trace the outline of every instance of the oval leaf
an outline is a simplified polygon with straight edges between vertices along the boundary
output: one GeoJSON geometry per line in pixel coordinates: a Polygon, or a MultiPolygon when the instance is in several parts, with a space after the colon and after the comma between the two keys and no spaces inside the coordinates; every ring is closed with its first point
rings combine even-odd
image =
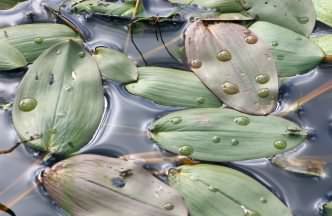
{"type": "Polygon", "coordinates": [[[185,34],[185,41],[186,55],[192,69],[207,87],[226,104],[240,111],[260,115],[264,115],[273,111],[277,104],[278,90],[278,77],[276,67],[273,60],[271,51],[267,45],[254,34],[241,25],[229,23],[222,23],[207,25],[201,21],[197,21],[189,26],[185,34]]]}
{"type": "Polygon", "coordinates": [[[191,72],[167,68],[153,67],[138,67],[139,74],[139,78],[138,82],[127,85],[126,87],[129,92],[136,95],[142,96],[155,102],[162,105],[184,107],[220,107],[221,104],[217,97],[207,89],[201,81],[191,72]]]}
{"type": "Polygon", "coordinates": [[[329,26],[332,27],[332,2],[329,0],[313,0],[314,5],[316,10],[317,16],[317,20],[324,23],[329,26]]]}
{"type": "Polygon", "coordinates": [[[65,25],[59,24],[24,24],[26,25],[21,25],[3,28],[0,28],[0,40],[4,39],[8,40],[10,44],[17,48],[25,57],[30,64],[44,51],[53,45],[70,39],[80,40],[79,39],[78,35],[70,28],[65,25]]]}
{"type": "Polygon", "coordinates": [[[0,40],[0,50],[2,50],[5,52],[0,52],[0,70],[11,70],[24,67],[28,64],[25,58],[20,51],[19,51],[13,46],[8,43],[8,41],[4,40],[0,40]]]}
{"type": "Polygon", "coordinates": [[[108,48],[103,48],[99,47],[101,48],[97,48],[95,53],[93,56],[95,59],[98,65],[100,71],[104,80],[113,80],[118,81],[122,83],[127,83],[132,82],[137,80],[138,76],[138,74],[136,66],[131,60],[129,60],[128,56],[118,51],[108,48]]]}
{"type": "Polygon", "coordinates": [[[272,49],[273,56],[277,66],[279,77],[285,77],[294,76],[294,75],[307,72],[314,67],[320,63],[325,56],[320,47],[319,47],[314,43],[307,38],[295,32],[277,25],[271,23],[265,22],[257,22],[250,26],[250,30],[251,30],[267,43],[271,45],[272,49]]]}
{"type": "Polygon", "coordinates": [[[68,159],[57,164],[51,169],[45,172],[42,178],[42,181],[50,197],[54,199],[58,205],[67,211],[70,215],[75,216],[108,215],[125,216],[187,216],[188,212],[184,205],[183,199],[176,191],[154,177],[140,166],[128,161],[103,156],[93,155],[80,155],[68,159]]]}
{"type": "Polygon", "coordinates": [[[307,36],[311,34],[315,25],[316,17],[314,6],[312,0],[263,0],[246,0],[244,7],[249,8],[247,11],[250,15],[258,17],[258,19],[262,21],[266,21],[272,23],[285,27],[294,31],[300,34],[307,36]]]}
{"type": "Polygon", "coordinates": [[[96,64],[90,55],[83,50],[81,46],[73,41],[58,44],[45,51],[35,62],[25,76],[19,87],[15,101],[13,112],[13,117],[14,125],[19,135],[22,140],[29,140],[31,136],[37,135],[42,138],[29,143],[33,148],[55,154],[66,156],[76,151],[89,142],[96,130],[100,122],[104,108],[103,88],[101,82],[101,78],[96,64]]]}
{"type": "Polygon", "coordinates": [[[169,151],[192,157],[194,159],[208,161],[235,161],[270,157],[293,148],[302,143],[306,136],[305,132],[295,124],[287,120],[272,116],[250,116],[232,110],[217,108],[206,108],[204,109],[194,109],[176,112],[169,114],[153,123],[151,130],[151,138],[155,141],[163,148],[169,151]]]}
{"type": "Polygon", "coordinates": [[[189,209],[191,216],[235,216],[239,215],[266,216],[292,216],[291,212],[275,195],[262,185],[250,177],[236,170],[221,166],[202,164],[201,165],[189,166],[182,166],[178,168],[177,172],[170,172],[173,174],[169,176],[169,181],[171,186],[177,189],[178,192],[182,194],[189,209]]]}

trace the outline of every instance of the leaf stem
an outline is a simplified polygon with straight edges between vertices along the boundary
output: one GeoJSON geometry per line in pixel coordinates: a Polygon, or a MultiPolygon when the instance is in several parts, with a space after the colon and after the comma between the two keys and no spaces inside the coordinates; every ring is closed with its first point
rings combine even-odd
{"type": "Polygon", "coordinates": [[[24,140],[16,143],[11,147],[9,149],[1,150],[0,151],[0,155],[4,154],[8,154],[12,152],[16,149],[21,145],[35,140],[40,139],[40,136],[31,136],[28,140],[24,140]]]}

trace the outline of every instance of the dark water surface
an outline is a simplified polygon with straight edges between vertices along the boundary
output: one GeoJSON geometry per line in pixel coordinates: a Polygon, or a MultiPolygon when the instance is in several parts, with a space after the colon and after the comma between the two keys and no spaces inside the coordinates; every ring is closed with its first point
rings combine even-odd
{"type": "MultiPolygon", "coordinates": [[[[97,46],[108,46],[124,51],[139,65],[152,65],[167,66],[183,68],[177,50],[182,47],[181,34],[186,25],[185,21],[191,13],[199,11],[198,7],[183,9],[180,17],[172,22],[155,26],[147,24],[137,32],[128,41],[128,28],[124,20],[111,21],[108,17],[96,16],[88,17],[65,14],[66,19],[78,26],[80,30],[87,40],[86,47],[91,49],[97,46]]],[[[146,137],[146,132],[149,125],[157,117],[177,109],[157,105],[145,99],[131,95],[125,91],[123,87],[113,82],[105,82],[105,98],[108,102],[103,122],[94,139],[80,151],[84,153],[96,153],[114,156],[142,152],[159,151],[158,147],[146,137]]],[[[273,191],[290,206],[296,216],[318,216],[321,204],[327,200],[332,200],[332,164],[328,163],[325,176],[321,178],[315,177],[310,177],[285,171],[272,165],[268,159],[257,160],[236,163],[228,165],[247,172],[262,182],[273,191]]],[[[36,188],[35,177],[43,167],[38,160],[37,155],[22,146],[10,155],[0,156],[0,202],[11,206],[17,216],[50,216],[61,215],[59,210],[36,188]]],[[[293,154],[301,156],[310,156],[332,162],[332,92],[328,92],[304,105],[300,111],[289,114],[288,118],[296,122],[308,130],[310,135],[306,142],[296,150],[293,154]]],[[[325,64],[318,67],[306,74],[295,77],[285,82],[281,87],[280,108],[304,96],[328,81],[332,81],[332,65],[325,64]]],[[[6,26],[36,22],[56,22],[56,17],[48,15],[42,5],[43,0],[34,0],[22,4],[13,10],[0,12],[0,26],[6,26]]],[[[13,102],[16,89],[25,71],[20,71],[13,73],[0,73],[0,103],[6,103],[13,102]]],[[[6,148],[11,146],[19,140],[12,125],[10,111],[0,111],[0,148],[6,148]]],[[[145,0],[144,3],[149,13],[156,15],[168,14],[174,8],[165,0],[145,0]]],[[[316,33],[320,34],[332,31],[326,27],[319,25],[316,29],[316,33]]],[[[56,5],[60,0],[47,0],[46,5],[56,5]]]]}

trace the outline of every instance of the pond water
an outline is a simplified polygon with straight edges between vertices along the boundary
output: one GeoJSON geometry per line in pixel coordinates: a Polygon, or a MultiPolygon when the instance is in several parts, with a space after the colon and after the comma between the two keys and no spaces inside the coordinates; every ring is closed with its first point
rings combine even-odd
{"type": "MultiPolygon", "coordinates": [[[[291,173],[274,166],[268,159],[264,159],[225,164],[234,168],[242,170],[260,181],[281,198],[292,209],[295,216],[318,216],[321,204],[327,200],[332,200],[332,92],[328,92],[305,104],[300,110],[294,113],[290,113],[287,117],[308,130],[309,138],[291,154],[299,156],[308,156],[327,160],[326,176],[320,178],[291,173]]],[[[146,24],[128,40],[128,28],[125,20],[112,21],[108,18],[100,16],[78,16],[68,13],[64,14],[65,18],[78,27],[87,40],[86,47],[91,49],[97,46],[105,46],[115,48],[127,52],[131,59],[139,65],[154,65],[181,68],[186,68],[175,55],[175,50],[182,46],[181,36],[191,13],[199,12],[199,8],[192,7],[184,9],[181,13],[183,16],[173,22],[153,26],[146,24]]],[[[105,98],[108,102],[103,120],[93,140],[81,150],[81,153],[93,153],[114,156],[141,152],[160,151],[156,144],[149,140],[146,134],[147,128],[152,121],[165,114],[177,110],[174,108],[157,105],[152,102],[136,96],[131,95],[120,85],[114,82],[104,82],[105,98]]],[[[35,183],[35,177],[43,168],[37,154],[22,146],[14,152],[0,157],[0,202],[10,206],[17,216],[50,216],[61,215],[61,211],[39,190],[35,183]]],[[[332,80],[332,65],[323,64],[309,72],[284,81],[280,91],[279,110],[328,82],[332,80]]],[[[55,22],[55,17],[48,15],[43,6],[43,0],[33,0],[9,11],[0,11],[0,26],[7,26],[25,23],[46,22],[55,22]]],[[[16,89],[25,71],[18,71],[9,73],[0,73],[0,103],[12,103],[15,96],[16,89]]],[[[0,148],[7,148],[19,141],[12,124],[10,111],[0,111],[0,148]]],[[[149,13],[162,16],[172,10],[172,6],[165,0],[145,0],[144,3],[149,13]]],[[[332,30],[321,24],[317,24],[315,34],[323,34],[332,30]]],[[[47,0],[46,5],[57,5],[60,0],[47,0]]],[[[171,165],[163,163],[160,168],[171,165]]]]}

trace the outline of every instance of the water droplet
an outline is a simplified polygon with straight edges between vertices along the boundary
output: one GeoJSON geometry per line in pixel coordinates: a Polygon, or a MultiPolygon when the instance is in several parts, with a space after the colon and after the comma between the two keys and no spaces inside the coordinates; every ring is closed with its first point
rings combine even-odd
{"type": "Polygon", "coordinates": [[[72,80],[76,80],[77,79],[76,72],[74,70],[72,73],[72,80]]]}
{"type": "Polygon", "coordinates": [[[217,192],[218,190],[218,189],[210,185],[208,188],[209,191],[213,192],[217,192]]]}
{"type": "Polygon", "coordinates": [[[221,51],[217,54],[217,58],[218,60],[224,62],[229,61],[233,58],[232,57],[231,53],[227,50],[223,50],[221,51]]]}
{"type": "Polygon", "coordinates": [[[278,140],[274,142],[274,147],[279,150],[283,150],[286,149],[287,145],[287,142],[284,140],[278,140]]]}
{"type": "Polygon", "coordinates": [[[250,119],[248,117],[244,116],[239,116],[241,117],[236,117],[234,120],[235,123],[242,126],[246,126],[250,123],[250,119]]]}
{"type": "Polygon", "coordinates": [[[259,213],[244,206],[241,206],[242,209],[244,213],[244,216],[260,216],[260,214],[259,213]]]}
{"type": "Polygon", "coordinates": [[[264,89],[260,89],[258,92],[258,96],[261,98],[265,98],[269,96],[270,94],[270,90],[267,88],[262,88],[264,89]]]}
{"type": "Polygon", "coordinates": [[[180,117],[175,117],[170,120],[171,122],[172,123],[176,125],[182,122],[182,118],[180,117]]]}
{"type": "Polygon", "coordinates": [[[78,54],[80,58],[86,57],[85,56],[85,52],[84,51],[80,51],[82,52],[78,52],[80,53],[78,54]]]}
{"type": "Polygon", "coordinates": [[[278,54],[277,56],[277,60],[281,61],[285,59],[284,58],[285,56],[281,54],[278,54]]]}
{"type": "Polygon", "coordinates": [[[239,141],[237,139],[233,138],[231,141],[231,143],[234,147],[235,146],[239,145],[239,141]]]}
{"type": "Polygon", "coordinates": [[[200,61],[201,60],[196,59],[192,60],[191,64],[192,68],[197,69],[201,67],[202,66],[202,62],[200,61]]]}
{"type": "Polygon", "coordinates": [[[21,111],[25,112],[29,112],[35,109],[38,103],[36,99],[32,98],[25,98],[20,101],[18,106],[21,111]]]}
{"type": "Polygon", "coordinates": [[[163,205],[163,208],[168,211],[170,211],[174,209],[174,205],[171,203],[167,203],[163,205]]]}
{"type": "Polygon", "coordinates": [[[57,50],[56,53],[56,55],[60,55],[61,54],[61,50],[57,50]]]}
{"type": "Polygon", "coordinates": [[[52,72],[49,76],[49,85],[53,85],[54,81],[54,75],[52,72]]]}
{"type": "Polygon", "coordinates": [[[193,147],[192,147],[188,145],[185,145],[181,147],[178,149],[180,155],[187,156],[188,156],[192,155],[194,151],[193,147]]]}
{"type": "Polygon", "coordinates": [[[37,44],[42,44],[43,43],[43,39],[40,37],[38,37],[33,41],[37,44]]]}
{"type": "Polygon", "coordinates": [[[297,21],[302,24],[305,24],[309,22],[309,17],[297,17],[297,21]]]}
{"type": "Polygon", "coordinates": [[[276,47],[280,44],[276,41],[273,41],[272,44],[273,47],[276,47]]]}
{"type": "Polygon", "coordinates": [[[196,102],[199,104],[204,104],[205,100],[203,97],[198,97],[197,99],[196,97],[196,102]]]}
{"type": "Polygon", "coordinates": [[[269,75],[265,74],[261,74],[257,76],[256,77],[255,79],[257,83],[262,84],[266,84],[270,79],[269,75]]]}
{"type": "Polygon", "coordinates": [[[265,197],[261,197],[260,200],[260,202],[265,204],[266,202],[267,204],[267,199],[265,197]]]}
{"type": "Polygon", "coordinates": [[[113,186],[119,188],[123,188],[126,184],[124,180],[122,179],[124,178],[118,177],[114,178],[111,179],[112,183],[113,186]]]}
{"type": "Polygon", "coordinates": [[[228,94],[229,95],[233,95],[238,93],[239,91],[239,87],[237,85],[230,82],[225,82],[222,86],[224,93],[228,94]]]}
{"type": "Polygon", "coordinates": [[[245,40],[248,44],[256,44],[258,40],[257,36],[253,35],[250,35],[246,37],[245,40]]]}
{"type": "Polygon", "coordinates": [[[64,87],[65,91],[69,91],[68,92],[72,90],[74,88],[72,87],[73,86],[67,85],[64,87]]]}
{"type": "Polygon", "coordinates": [[[221,139],[219,136],[214,136],[212,139],[213,142],[216,143],[220,143],[221,139]]]}

